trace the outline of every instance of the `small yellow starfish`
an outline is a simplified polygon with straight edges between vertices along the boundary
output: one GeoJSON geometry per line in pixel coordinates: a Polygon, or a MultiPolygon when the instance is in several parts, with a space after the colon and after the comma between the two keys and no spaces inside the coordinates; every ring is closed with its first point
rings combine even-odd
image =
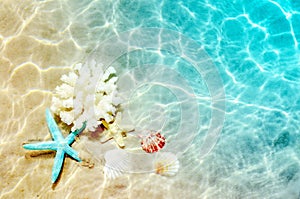
{"type": "Polygon", "coordinates": [[[110,124],[108,123],[104,120],[102,120],[102,124],[104,125],[105,129],[103,132],[104,137],[105,137],[103,142],[103,139],[101,139],[101,142],[104,143],[112,139],[113,139],[120,148],[124,148],[125,147],[124,138],[126,137],[127,133],[128,132],[132,131],[135,129],[131,126],[124,126],[120,127],[121,117],[121,112],[117,113],[116,118],[113,123],[110,124]]]}

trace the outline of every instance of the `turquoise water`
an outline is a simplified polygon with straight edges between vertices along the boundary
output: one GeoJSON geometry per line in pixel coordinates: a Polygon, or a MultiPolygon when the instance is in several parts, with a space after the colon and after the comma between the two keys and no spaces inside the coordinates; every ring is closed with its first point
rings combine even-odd
{"type": "Polygon", "coordinates": [[[300,197],[300,138],[299,134],[300,104],[299,90],[300,82],[300,1],[296,0],[216,0],[174,1],[170,0],[154,1],[133,1],[67,0],[57,1],[45,0],[14,2],[9,0],[0,6],[4,14],[0,19],[0,37],[1,65],[6,66],[1,72],[3,89],[1,93],[3,112],[1,116],[2,125],[0,158],[3,162],[3,188],[0,197],[31,197],[126,198],[227,198],[278,198],[295,199],[300,197]],[[84,134],[74,146],[87,161],[84,166],[67,158],[61,180],[55,188],[48,183],[53,157],[38,159],[22,149],[22,144],[34,140],[50,139],[44,120],[45,107],[50,107],[52,93],[57,85],[60,76],[75,63],[83,60],[95,59],[107,66],[112,65],[117,70],[119,91],[125,99],[124,120],[133,123],[136,129],[160,129],[168,142],[163,150],[175,153],[180,161],[180,169],[176,176],[166,178],[146,171],[142,174],[135,171],[114,181],[105,180],[103,173],[105,147],[98,140],[90,142],[84,134]]]}
{"type": "MultiPolygon", "coordinates": [[[[182,174],[192,184],[191,189],[182,190],[183,194],[193,192],[200,198],[253,198],[299,198],[300,170],[300,149],[299,132],[300,102],[299,98],[300,68],[300,1],[244,1],[240,0],[232,1],[136,1],[98,2],[90,3],[86,0],[82,3],[71,1],[67,4],[77,12],[83,5],[86,9],[76,20],[83,23],[88,34],[81,33],[77,31],[73,31],[73,38],[81,47],[87,41],[91,40],[100,42],[113,35],[136,28],[146,28],[153,27],[174,30],[197,42],[208,54],[218,71],[223,82],[225,93],[225,119],[223,128],[218,141],[211,153],[202,159],[196,159],[212,115],[207,109],[210,105],[210,101],[204,99],[210,95],[204,80],[189,63],[167,52],[158,53],[153,51],[132,52],[119,58],[117,62],[125,68],[129,68],[138,65],[157,64],[166,65],[178,72],[192,89],[198,101],[199,109],[199,129],[195,138],[186,148],[188,154],[180,158],[186,173],[182,174]]],[[[154,93],[161,92],[152,87],[154,93]]],[[[143,95],[142,88],[137,95],[143,95]]],[[[169,129],[176,126],[169,123],[169,129]]],[[[167,91],[160,91],[168,96],[167,91]]],[[[174,108],[175,116],[178,109],[174,108]]],[[[184,139],[179,136],[175,139],[184,139]]],[[[152,97],[145,95],[147,99],[152,97]]],[[[168,135],[172,137],[171,131],[168,135]]],[[[133,101],[138,104],[141,102],[133,101]]]]}

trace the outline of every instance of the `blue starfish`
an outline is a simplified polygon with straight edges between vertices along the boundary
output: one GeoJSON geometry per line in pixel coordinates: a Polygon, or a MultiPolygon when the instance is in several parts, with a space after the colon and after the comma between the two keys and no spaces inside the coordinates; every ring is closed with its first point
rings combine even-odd
{"type": "Polygon", "coordinates": [[[77,152],[68,145],[71,145],[74,141],[75,137],[85,129],[86,125],[86,123],[83,124],[83,127],[75,131],[70,133],[66,138],[64,138],[55,121],[51,114],[49,109],[46,109],[46,118],[47,124],[53,139],[53,141],[48,141],[39,143],[31,144],[27,144],[23,145],[24,148],[30,150],[55,150],[56,154],[52,171],[52,183],[56,182],[57,179],[59,175],[64,161],[65,155],[66,153],[74,159],[80,162],[81,160],[79,157],[77,152]]]}

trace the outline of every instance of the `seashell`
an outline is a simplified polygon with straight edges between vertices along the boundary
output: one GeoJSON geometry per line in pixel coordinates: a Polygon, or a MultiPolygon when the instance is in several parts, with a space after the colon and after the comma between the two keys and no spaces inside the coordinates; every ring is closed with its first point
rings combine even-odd
{"type": "Polygon", "coordinates": [[[153,162],[153,165],[155,173],[164,176],[174,176],[178,171],[180,166],[177,158],[176,155],[170,152],[159,152],[161,153],[157,153],[157,155],[153,162]]]}
{"type": "Polygon", "coordinates": [[[141,144],[143,150],[148,153],[153,153],[158,151],[164,147],[165,145],[165,138],[164,136],[159,133],[161,132],[157,132],[151,131],[150,134],[144,137],[142,137],[141,144]]]}
{"type": "Polygon", "coordinates": [[[106,162],[104,168],[104,172],[105,176],[109,179],[114,179],[124,174],[124,173],[129,171],[130,162],[129,159],[128,153],[124,150],[119,149],[115,149],[106,152],[104,157],[106,162]]]}

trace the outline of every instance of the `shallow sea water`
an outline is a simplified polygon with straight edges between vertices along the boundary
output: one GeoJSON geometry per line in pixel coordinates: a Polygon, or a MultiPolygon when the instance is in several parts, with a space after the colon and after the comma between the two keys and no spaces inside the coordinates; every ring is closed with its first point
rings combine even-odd
{"type": "MultiPolygon", "coordinates": [[[[273,198],[300,198],[300,140],[299,132],[300,106],[299,90],[300,78],[300,2],[295,0],[213,1],[209,0],[181,1],[118,1],[64,0],[60,1],[42,0],[37,1],[17,0],[1,0],[0,5],[0,121],[0,198],[186,198],[273,198]],[[97,49],[113,57],[119,52],[117,41],[124,32],[141,28],[158,28],[177,32],[194,41],[208,53],[200,57],[191,57],[202,60],[199,68],[212,67],[217,70],[225,91],[225,109],[225,118],[221,134],[212,136],[219,139],[215,146],[213,140],[208,146],[214,146],[210,153],[202,157],[210,124],[214,117],[211,86],[218,76],[205,79],[205,70],[199,72],[192,62],[175,53],[176,49],[164,52],[165,41],[169,42],[173,37],[161,37],[156,48],[144,49],[144,42],[130,43],[136,50],[121,54],[110,63],[117,69],[120,79],[119,85],[122,93],[128,100],[127,116],[140,128],[162,128],[169,140],[165,149],[177,153],[181,168],[175,177],[164,177],[150,173],[131,173],[113,180],[106,180],[103,174],[104,152],[114,146],[110,145],[104,146],[84,135],[72,145],[80,154],[82,163],[66,158],[62,174],[57,184],[52,186],[50,176],[55,153],[30,153],[22,148],[22,144],[35,140],[51,140],[45,121],[45,108],[50,107],[52,94],[56,86],[60,84],[59,77],[68,72],[73,64],[90,58],[92,51],[97,49]],[[116,38],[108,46],[103,45],[110,38],[116,38]]],[[[107,61],[102,53],[97,59],[107,61]]],[[[188,49],[188,45],[183,45],[182,49],[188,49]]],[[[179,40],[178,44],[188,44],[179,40]]]]}

